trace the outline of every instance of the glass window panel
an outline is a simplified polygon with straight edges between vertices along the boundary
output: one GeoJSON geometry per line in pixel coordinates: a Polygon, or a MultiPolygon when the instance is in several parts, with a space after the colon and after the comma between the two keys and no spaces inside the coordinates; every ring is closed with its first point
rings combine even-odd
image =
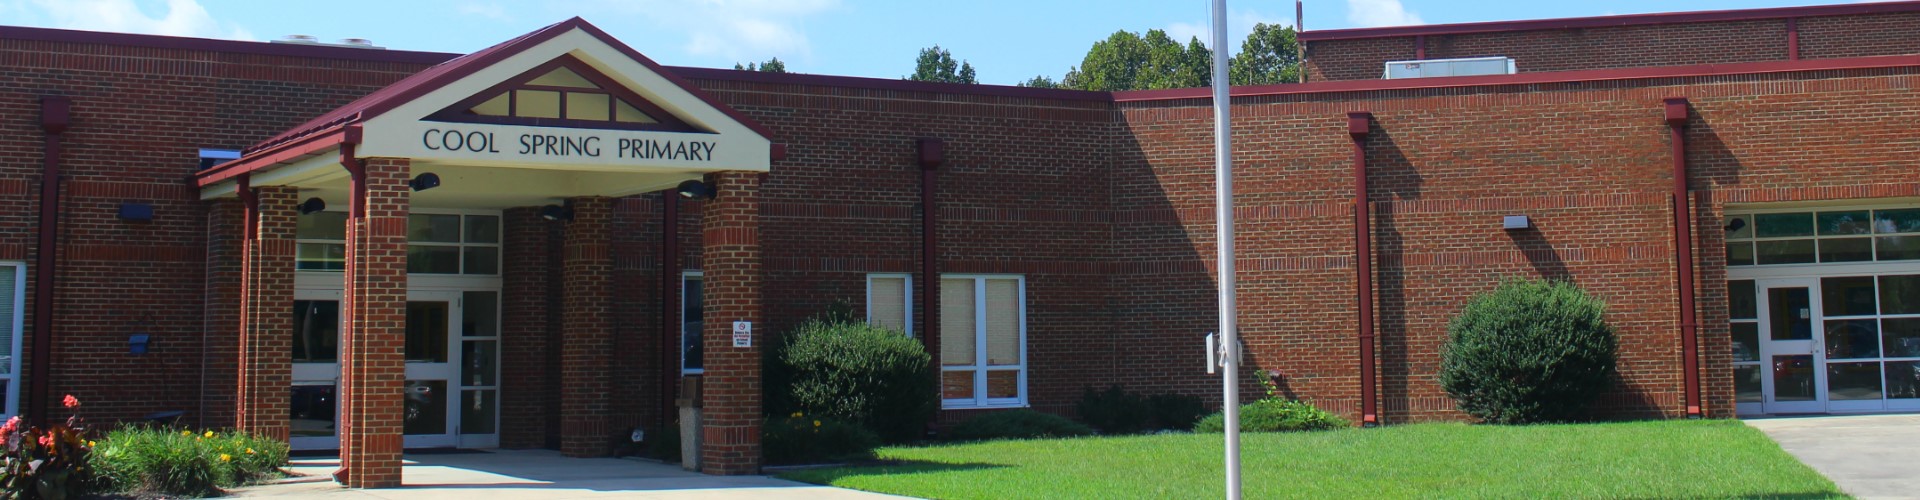
{"type": "Polygon", "coordinates": [[[876,277],[871,279],[869,287],[868,309],[868,319],[871,324],[882,327],[904,332],[906,328],[906,277],[876,277]]]}
{"type": "Polygon", "coordinates": [[[610,107],[611,97],[605,94],[569,92],[566,99],[567,103],[566,118],[575,120],[610,121],[610,107]]]}
{"type": "Polygon", "coordinates": [[[1872,238],[1844,238],[1842,239],[1823,239],[1818,241],[1820,262],[1855,262],[1870,261],[1874,258],[1872,238]]]}
{"type": "Polygon", "coordinates": [[[317,212],[296,217],[296,239],[323,240],[346,240],[346,222],[348,214],[344,212],[317,212]]]}
{"type": "Polygon", "coordinates": [[[447,344],[449,324],[449,304],[445,302],[421,301],[408,301],[406,307],[406,338],[404,350],[406,362],[446,363],[448,359],[447,344]]]}
{"type": "Polygon", "coordinates": [[[1876,311],[1874,278],[1869,276],[1845,277],[1823,278],[1821,284],[1823,299],[1823,311],[1825,316],[1851,316],[1874,315],[1876,311]]]}
{"type": "Polygon", "coordinates": [[[1884,353],[1886,358],[1907,358],[1920,357],[1920,318],[1907,318],[1899,319],[1890,318],[1882,320],[1884,353]]]}
{"type": "Polygon", "coordinates": [[[1920,233],[1920,209],[1902,209],[1898,210],[1880,210],[1875,212],[1875,232],[1884,234],[1897,233],[1920,233]]]}
{"type": "Polygon", "coordinates": [[[616,101],[615,106],[615,120],[619,122],[649,124],[658,122],[649,115],[624,101],[616,101]]]}
{"type": "Polygon", "coordinates": [[[463,312],[462,335],[469,337],[493,337],[499,335],[498,292],[486,291],[468,291],[463,293],[463,312]]]}
{"type": "Polygon", "coordinates": [[[1825,343],[1827,359],[1868,359],[1879,358],[1881,345],[1878,329],[1878,320],[1868,319],[1854,320],[1826,321],[1825,343]]]}
{"type": "Polygon", "coordinates": [[[1885,362],[1885,385],[1888,399],[1913,399],[1920,398],[1920,361],[1908,361],[1904,362],[1885,362]]]}
{"type": "Polygon", "coordinates": [[[1881,367],[1879,362],[1869,362],[1867,363],[1831,363],[1827,365],[1828,370],[1829,400],[1882,400],[1881,382],[1881,367]]]}
{"type": "Polygon", "coordinates": [[[1754,242],[1735,242],[1727,244],[1727,264],[1731,266],[1751,265],[1755,264],[1754,242]]]}
{"type": "Polygon", "coordinates": [[[497,216],[471,215],[465,217],[465,243],[499,243],[500,222],[497,216]]]}
{"type": "Polygon", "coordinates": [[[408,249],[408,256],[407,267],[409,273],[440,274],[459,274],[460,264],[460,247],[448,246],[411,245],[408,249]]]}
{"type": "Polygon", "coordinates": [[[703,368],[703,346],[704,307],[703,281],[695,276],[683,280],[682,309],[682,358],[683,370],[697,370],[703,368]]]}
{"type": "Polygon", "coordinates": [[[1757,323],[1735,323],[1731,325],[1733,361],[1757,361],[1759,357],[1759,335],[1757,323]]]}
{"type": "Polygon", "coordinates": [[[555,91],[516,90],[515,114],[520,117],[535,118],[560,118],[560,93],[555,91]]]}
{"type": "Polygon", "coordinates": [[[464,274],[473,275],[492,275],[499,274],[499,248],[488,246],[464,247],[465,263],[464,274]]]}
{"type": "Polygon", "coordinates": [[[987,372],[987,397],[997,399],[1007,399],[1019,397],[1018,384],[1019,374],[1018,370],[995,370],[987,372]]]}
{"type": "Polygon", "coordinates": [[[340,271],[345,269],[345,245],[340,243],[297,243],[296,269],[302,271],[340,271]]]}
{"type": "Polygon", "coordinates": [[[1810,296],[1807,288],[1770,288],[1768,292],[1770,327],[1770,339],[1775,340],[1806,340],[1812,338],[1810,296]]]}
{"type": "Polygon", "coordinates": [[[293,385],[289,407],[290,411],[290,433],[292,437],[328,437],[336,434],[336,386],[332,384],[318,385],[304,385],[293,385]]]}
{"type": "MultiPolygon", "coordinates": [[[[22,267],[16,266],[0,266],[0,374],[12,374],[15,356],[12,350],[13,339],[19,334],[15,329],[16,319],[23,318],[15,306],[20,298],[16,294],[20,285],[19,275],[22,267]]],[[[5,397],[0,397],[0,407],[4,407],[5,397]]],[[[0,413],[4,412],[6,408],[0,408],[0,413]]],[[[0,395],[6,394],[0,390],[0,395]]]]}
{"type": "Polygon", "coordinates": [[[987,326],[987,364],[994,366],[1009,366],[1021,364],[1020,351],[1020,321],[1021,305],[1019,301],[1019,281],[1012,279],[986,279],[985,284],[986,288],[987,326]]]}
{"type": "Polygon", "coordinates": [[[293,305],[292,344],[291,360],[296,363],[332,363],[338,361],[338,347],[340,320],[340,302],[333,300],[296,300],[293,305]]]}
{"type": "Polygon", "coordinates": [[[463,391],[461,403],[460,434],[496,434],[497,394],[496,390],[467,390],[463,391]]]}
{"type": "Polygon", "coordinates": [[[461,380],[465,386],[491,386],[496,385],[497,368],[497,342],[491,340],[463,342],[463,355],[461,371],[461,380]]]}
{"type": "Polygon", "coordinates": [[[567,87],[591,89],[601,88],[584,77],[568,68],[561,67],[528,82],[529,85],[567,87]]]}
{"type": "Polygon", "coordinates": [[[1920,275],[1904,275],[1900,276],[1883,276],[1879,277],[1880,291],[1880,298],[1882,314],[1894,315],[1899,314],[1920,314],[1920,275]]]}
{"type": "Polygon", "coordinates": [[[1899,260],[1913,260],[1920,259],[1920,236],[1903,236],[1884,236],[1875,238],[1877,249],[1877,258],[1884,261],[1899,260]]]}
{"type": "Polygon", "coordinates": [[[1736,280],[1728,282],[1728,292],[1729,314],[1732,319],[1757,319],[1757,299],[1754,280],[1736,280]]]}
{"type": "Polygon", "coordinates": [[[1815,240],[1760,241],[1756,243],[1757,264],[1788,264],[1811,263],[1815,262],[1815,240]]]}
{"type": "Polygon", "coordinates": [[[976,337],[974,279],[941,279],[941,359],[944,366],[973,366],[977,352],[976,337]]]}
{"type": "Polygon", "coordinates": [[[1811,401],[1815,400],[1814,374],[1814,365],[1812,355],[1796,355],[1792,356],[1774,356],[1773,376],[1775,400],[1780,402],[1811,401]]]}
{"type": "Polygon", "coordinates": [[[447,433],[447,382],[442,380],[407,380],[405,384],[404,392],[403,431],[405,435],[435,435],[447,433]]]}
{"type": "Polygon", "coordinates": [[[510,96],[506,93],[502,93],[469,109],[471,113],[484,116],[509,116],[511,111],[510,100],[510,96]]]}
{"type": "Polygon", "coordinates": [[[1821,212],[1816,216],[1818,233],[1823,236],[1836,235],[1863,235],[1872,233],[1872,227],[1868,211],[1860,211],[1832,212],[1821,212]]]}
{"type": "Polygon", "coordinates": [[[415,243],[459,243],[461,239],[461,216],[457,215],[435,214],[409,214],[408,241],[415,243]]]}
{"type": "Polygon", "coordinates": [[[1756,236],[1763,238],[1794,237],[1815,235],[1812,213],[1781,213],[1779,214],[1758,214],[1754,216],[1756,224],[1756,236]]]}
{"type": "Polygon", "coordinates": [[[1753,226],[1749,216],[1745,215],[1727,216],[1724,228],[1733,228],[1726,231],[1726,239],[1732,240],[1737,239],[1747,239],[1753,237],[1753,226]]]}
{"type": "Polygon", "coordinates": [[[1734,382],[1737,402],[1762,402],[1762,389],[1761,370],[1759,365],[1740,365],[1734,367],[1734,382]]]}
{"type": "Polygon", "coordinates": [[[946,371],[942,373],[941,382],[943,399],[975,399],[974,384],[975,371],[969,370],[961,371],[946,371]]]}

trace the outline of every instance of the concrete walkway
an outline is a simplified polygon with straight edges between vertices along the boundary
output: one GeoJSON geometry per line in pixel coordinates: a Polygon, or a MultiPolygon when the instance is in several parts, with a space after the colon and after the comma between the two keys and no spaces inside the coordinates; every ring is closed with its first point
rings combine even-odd
{"type": "Polygon", "coordinates": [[[1744,423],[1766,433],[1792,455],[1833,480],[1846,492],[1861,499],[1920,499],[1920,439],[1920,415],[1901,415],[1828,416],[1749,419],[1744,423]]]}
{"type": "Polygon", "coordinates": [[[337,468],[337,459],[295,459],[289,470],[304,476],[278,484],[242,488],[233,493],[243,497],[308,498],[352,500],[375,499],[410,500],[456,499],[465,500],[542,498],[547,499],[600,498],[689,499],[737,498],[883,499],[899,497],[793,482],[762,476],[711,476],[684,471],[676,466],[629,459],[568,459],[553,451],[503,450],[486,453],[406,456],[404,474],[406,487],[390,489],[358,490],[343,488],[332,482],[328,475],[337,468]]]}

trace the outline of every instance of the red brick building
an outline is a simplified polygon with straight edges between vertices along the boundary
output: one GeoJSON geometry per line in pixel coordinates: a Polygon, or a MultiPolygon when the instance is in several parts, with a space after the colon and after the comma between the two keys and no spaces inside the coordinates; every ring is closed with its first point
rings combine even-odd
{"type": "MultiPolygon", "coordinates": [[[[236,427],[288,438],[298,448],[340,449],[347,485],[397,485],[403,447],[551,447],[576,456],[601,456],[668,421],[684,375],[700,374],[707,472],[758,471],[760,346],[772,335],[839,300],[925,341],[940,360],[946,422],[1002,407],[1069,413],[1086,386],[1218,396],[1200,342],[1214,324],[1210,93],[1203,89],[1107,93],[664,67],[577,18],[469,55],[0,27],[0,277],[7,414],[60,417],[59,394],[80,396],[85,417],[120,422],[176,410],[190,426],[236,427]]],[[[1305,32],[1307,83],[1233,89],[1241,324],[1252,371],[1273,374],[1282,391],[1362,421],[1386,423],[1461,418],[1434,379],[1446,321],[1471,297],[1510,275],[1571,279],[1606,300],[1621,341],[1621,380],[1599,410],[1607,415],[1661,417],[1920,410],[1920,1],[1876,4],[1305,32]],[[1380,79],[1381,74],[1450,68],[1462,57],[1501,63],[1496,74],[1380,79]],[[1361,292],[1371,292],[1372,317],[1360,318],[1361,292]]]]}

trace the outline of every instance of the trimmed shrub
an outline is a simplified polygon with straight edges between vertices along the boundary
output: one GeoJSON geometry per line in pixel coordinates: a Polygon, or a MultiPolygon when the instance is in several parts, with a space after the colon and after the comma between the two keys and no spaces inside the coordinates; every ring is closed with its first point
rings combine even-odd
{"type": "Polygon", "coordinates": [[[207,496],[219,493],[220,488],[241,486],[277,476],[278,467],[286,463],[288,452],[287,445],[276,440],[259,438],[243,432],[181,431],[142,426],[122,428],[111,432],[99,442],[91,459],[94,468],[112,490],[133,493],[190,496],[207,496]]]}
{"type": "Polygon", "coordinates": [[[857,321],[844,314],[832,314],[809,320],[790,331],[770,352],[766,370],[767,409],[772,416],[797,412],[847,422],[872,430],[891,443],[919,439],[938,407],[937,379],[930,368],[932,359],[918,340],[892,330],[857,321]]]}
{"type": "Polygon", "coordinates": [[[1078,414],[1085,423],[1102,434],[1128,434],[1137,433],[1147,430],[1152,422],[1153,412],[1147,398],[1126,391],[1118,385],[1114,385],[1103,391],[1097,391],[1090,387],[1084,389],[1083,398],[1077,405],[1078,414]]]}
{"type": "Polygon", "coordinates": [[[1167,393],[1147,397],[1148,405],[1152,411],[1153,421],[1152,428],[1164,430],[1168,429],[1181,430],[1191,429],[1199,419],[1208,413],[1205,405],[1199,397],[1187,395],[1167,393]]]}
{"type": "Polygon", "coordinates": [[[866,460],[874,458],[873,450],[880,445],[880,436],[859,426],[825,417],[809,417],[802,413],[793,413],[789,417],[769,419],[763,428],[762,444],[767,463],[773,465],[815,464],[866,460]]]}
{"type": "MultiPolygon", "coordinates": [[[[1349,423],[1338,416],[1301,401],[1274,399],[1264,399],[1239,407],[1240,430],[1244,432],[1284,432],[1330,430],[1348,427],[1349,423]]],[[[1192,429],[1198,433],[1218,433],[1224,431],[1224,413],[1214,413],[1199,420],[1192,429]]]]}
{"type": "Polygon", "coordinates": [[[948,434],[948,439],[959,441],[1069,437],[1093,435],[1093,429],[1063,417],[1027,410],[1010,410],[990,413],[972,418],[953,427],[948,434]]]}
{"type": "Polygon", "coordinates": [[[1508,280],[1489,293],[1474,298],[1448,326],[1449,338],[1443,353],[1439,382],[1463,411],[1488,423],[1511,424],[1567,421],[1581,418],[1589,405],[1611,385],[1615,372],[1617,343],[1613,331],[1604,320],[1605,304],[1566,281],[1508,280]]]}

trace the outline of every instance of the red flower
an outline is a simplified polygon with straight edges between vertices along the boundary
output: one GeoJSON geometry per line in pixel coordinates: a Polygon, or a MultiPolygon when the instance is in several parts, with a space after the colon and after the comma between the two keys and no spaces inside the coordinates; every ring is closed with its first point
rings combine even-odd
{"type": "Polygon", "coordinates": [[[10,435],[18,430],[22,422],[21,418],[17,416],[14,416],[7,421],[4,425],[0,425],[0,435],[10,435]]]}
{"type": "Polygon", "coordinates": [[[69,394],[64,397],[63,403],[66,408],[74,408],[79,407],[80,403],[77,398],[69,394]]]}
{"type": "Polygon", "coordinates": [[[53,447],[54,439],[51,433],[40,435],[39,444],[43,447],[53,447]]]}

